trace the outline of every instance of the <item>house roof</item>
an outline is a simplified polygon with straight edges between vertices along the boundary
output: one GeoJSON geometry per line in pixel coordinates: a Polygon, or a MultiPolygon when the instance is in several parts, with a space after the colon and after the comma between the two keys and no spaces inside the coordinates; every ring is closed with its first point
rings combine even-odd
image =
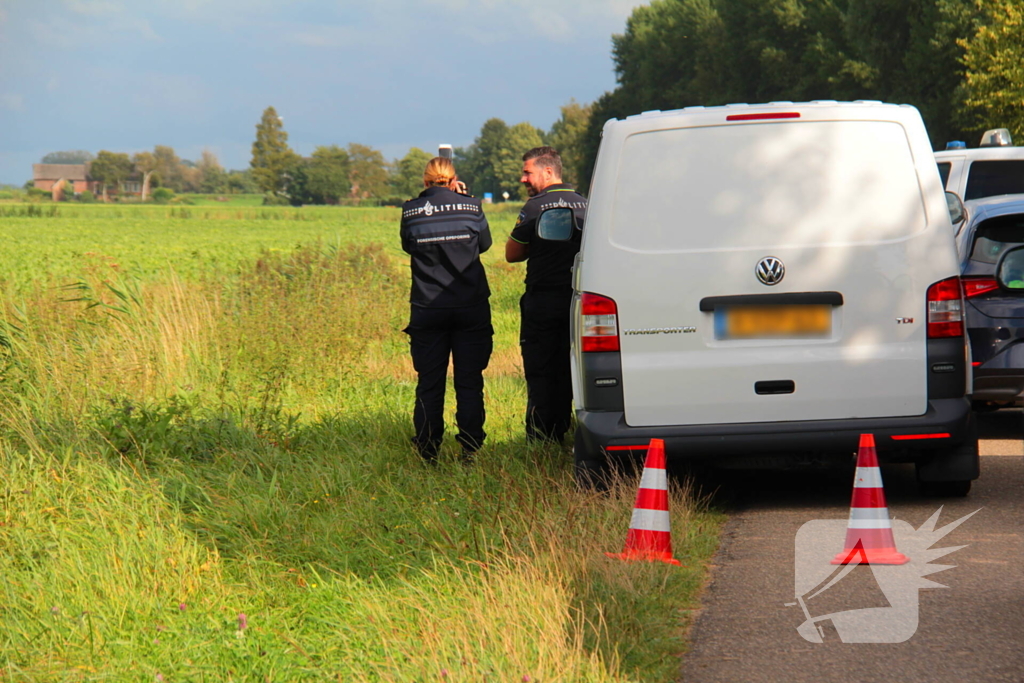
{"type": "Polygon", "coordinates": [[[33,180],[56,180],[62,178],[70,181],[83,180],[87,180],[87,164],[33,164],[33,180]]]}

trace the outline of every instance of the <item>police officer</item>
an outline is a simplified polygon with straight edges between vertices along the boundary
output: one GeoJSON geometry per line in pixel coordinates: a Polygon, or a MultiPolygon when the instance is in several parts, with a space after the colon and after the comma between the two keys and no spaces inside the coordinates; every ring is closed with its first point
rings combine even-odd
{"type": "Polygon", "coordinates": [[[489,228],[479,200],[464,194],[464,187],[457,179],[451,159],[436,156],[427,164],[424,174],[424,192],[403,205],[400,233],[404,251],[410,254],[412,274],[410,323],[404,330],[410,337],[412,361],[418,376],[413,421],[415,434],[412,440],[421,456],[428,462],[436,461],[444,431],[443,410],[448,361],[452,357],[457,408],[455,419],[459,430],[456,440],[461,445],[463,460],[470,461],[485,439],[484,423],[485,419],[482,371],[487,367],[492,350],[493,331],[489,303],[490,291],[480,257],[492,244],[489,228]]]}
{"type": "Polygon", "coordinates": [[[517,222],[506,244],[506,260],[511,263],[527,261],[525,292],[520,300],[521,318],[520,342],[528,394],[526,417],[527,441],[561,442],[571,423],[572,393],[570,370],[570,313],[572,294],[571,272],[576,254],[579,250],[587,204],[586,199],[562,181],[561,155],[554,149],[546,146],[532,149],[524,154],[521,180],[530,196],[519,215],[517,222]],[[556,207],[568,207],[574,211],[577,227],[569,241],[550,241],[538,238],[537,223],[542,210],[556,207]]]}

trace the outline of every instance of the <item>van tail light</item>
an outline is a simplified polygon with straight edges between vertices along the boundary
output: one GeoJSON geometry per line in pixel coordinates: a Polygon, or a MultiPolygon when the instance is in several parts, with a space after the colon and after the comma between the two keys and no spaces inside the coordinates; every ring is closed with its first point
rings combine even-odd
{"type": "Polygon", "coordinates": [[[962,293],[961,278],[953,277],[938,282],[930,286],[927,291],[927,338],[946,338],[964,336],[962,293]]]}
{"type": "Polygon", "coordinates": [[[582,324],[581,329],[581,341],[582,353],[620,351],[617,322],[617,307],[614,301],[610,298],[595,294],[583,292],[581,299],[582,324]]]}
{"type": "Polygon", "coordinates": [[[963,279],[964,296],[968,299],[979,296],[999,288],[998,282],[994,278],[988,277],[969,277],[963,279]]]}

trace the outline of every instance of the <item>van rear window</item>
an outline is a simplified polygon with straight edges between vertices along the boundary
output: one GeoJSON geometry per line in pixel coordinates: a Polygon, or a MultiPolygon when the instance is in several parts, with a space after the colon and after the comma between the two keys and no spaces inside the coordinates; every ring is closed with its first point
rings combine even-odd
{"type": "Polygon", "coordinates": [[[1024,244],[1024,215],[1018,214],[993,218],[983,222],[976,230],[974,245],[971,254],[971,259],[980,262],[995,264],[1006,250],[1024,244]]]}
{"type": "Polygon", "coordinates": [[[864,121],[824,122],[804,121],[699,127],[632,134],[624,143],[612,213],[611,241],[620,247],[643,251],[712,251],[720,249],[872,243],[903,238],[925,229],[927,224],[922,193],[904,129],[897,123],[864,121]]]}
{"type": "Polygon", "coordinates": [[[968,170],[968,177],[964,200],[981,198],[1006,194],[1024,193],[1024,160],[989,160],[987,161],[973,161],[968,170]]]}

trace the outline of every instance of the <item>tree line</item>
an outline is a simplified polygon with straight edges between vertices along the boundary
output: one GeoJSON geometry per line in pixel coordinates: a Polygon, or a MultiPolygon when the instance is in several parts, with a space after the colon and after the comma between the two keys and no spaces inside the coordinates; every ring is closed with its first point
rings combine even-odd
{"type": "Polygon", "coordinates": [[[199,160],[195,162],[179,157],[172,146],[156,145],[152,151],[139,152],[133,155],[102,150],[95,155],[86,150],[72,150],[52,152],[40,159],[42,164],[89,164],[89,177],[101,185],[101,192],[106,196],[109,190],[118,188],[127,180],[138,179],[141,185],[141,196],[145,201],[155,190],[163,188],[165,194],[182,193],[237,194],[257,192],[257,187],[250,171],[228,171],[223,168],[215,154],[207,149],[203,151],[199,160]]]}
{"type": "Polygon", "coordinates": [[[974,147],[983,129],[1006,126],[1018,138],[1024,135],[1024,8],[1018,0],[655,0],[632,11],[623,34],[613,36],[613,55],[618,86],[595,101],[583,140],[581,181],[590,179],[604,121],[652,110],[757,102],[863,99],[912,104],[921,111],[935,148],[942,148],[949,139],[962,139],[974,147]]]}
{"type": "MultiPolygon", "coordinates": [[[[252,147],[251,169],[260,190],[265,193],[267,203],[328,204],[374,200],[397,204],[417,195],[422,189],[422,175],[425,165],[436,154],[414,147],[403,158],[387,163],[380,151],[354,142],[343,148],[336,145],[317,146],[309,157],[301,157],[290,148],[281,118],[273,107],[267,107],[256,127],[256,138],[252,147]]],[[[561,150],[565,162],[567,182],[575,182],[582,157],[581,143],[590,115],[590,107],[571,101],[561,108],[561,116],[547,132],[525,122],[510,126],[498,117],[487,120],[472,145],[454,150],[454,159],[459,176],[477,197],[489,193],[496,199],[506,192],[512,197],[523,198],[520,182],[523,151],[546,143],[561,150]]]]}

